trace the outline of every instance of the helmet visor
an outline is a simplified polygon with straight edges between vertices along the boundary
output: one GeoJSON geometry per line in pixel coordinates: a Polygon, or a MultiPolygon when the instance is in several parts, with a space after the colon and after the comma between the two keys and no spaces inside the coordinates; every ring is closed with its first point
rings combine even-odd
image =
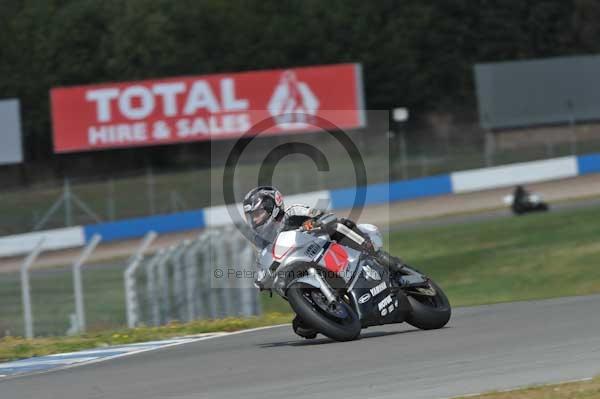
{"type": "Polygon", "coordinates": [[[249,224],[253,227],[258,227],[262,225],[267,221],[269,217],[269,214],[263,207],[247,212],[246,215],[247,220],[249,224]]]}

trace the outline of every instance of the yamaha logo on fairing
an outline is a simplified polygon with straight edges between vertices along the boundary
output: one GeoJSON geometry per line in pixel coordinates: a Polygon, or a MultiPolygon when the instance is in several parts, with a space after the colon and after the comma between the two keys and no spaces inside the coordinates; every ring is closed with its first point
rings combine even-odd
{"type": "Polygon", "coordinates": [[[360,304],[363,304],[370,300],[371,298],[371,294],[367,293],[363,295],[358,299],[358,303],[360,304]]]}
{"type": "Polygon", "coordinates": [[[387,287],[386,283],[384,282],[382,282],[382,283],[371,289],[370,292],[372,296],[375,296],[384,291],[387,287]]]}

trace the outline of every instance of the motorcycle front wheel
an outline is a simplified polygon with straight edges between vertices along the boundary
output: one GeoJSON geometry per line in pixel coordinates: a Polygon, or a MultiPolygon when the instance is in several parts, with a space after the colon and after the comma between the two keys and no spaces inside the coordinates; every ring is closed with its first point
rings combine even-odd
{"type": "Polygon", "coordinates": [[[320,290],[305,283],[294,283],[287,289],[287,298],[294,312],[301,318],[303,322],[324,335],[336,341],[350,341],[356,339],[360,335],[361,325],[357,315],[349,305],[341,301],[329,306],[320,290]]]}
{"type": "Polygon", "coordinates": [[[417,290],[413,292],[407,292],[408,299],[412,307],[412,311],[406,321],[411,325],[420,329],[425,330],[438,329],[444,327],[450,319],[451,315],[451,307],[447,297],[441,288],[433,281],[429,279],[429,290],[433,290],[434,295],[426,295],[432,292],[427,289],[421,292],[417,290]]]}

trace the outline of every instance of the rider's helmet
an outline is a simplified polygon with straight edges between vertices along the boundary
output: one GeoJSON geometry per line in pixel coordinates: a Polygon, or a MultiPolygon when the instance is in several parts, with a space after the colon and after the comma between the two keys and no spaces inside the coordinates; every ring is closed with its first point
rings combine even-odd
{"type": "Polygon", "coordinates": [[[260,186],[250,191],[245,197],[243,203],[243,210],[248,224],[256,236],[267,242],[272,242],[283,227],[284,208],[283,197],[281,193],[275,188],[271,186],[260,186]]]}

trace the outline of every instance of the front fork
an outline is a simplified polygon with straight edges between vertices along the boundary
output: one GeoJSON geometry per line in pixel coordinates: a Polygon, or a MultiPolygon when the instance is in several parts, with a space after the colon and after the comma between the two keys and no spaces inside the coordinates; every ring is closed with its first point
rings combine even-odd
{"type": "Polygon", "coordinates": [[[310,267],[307,271],[308,275],[299,278],[290,283],[288,286],[295,282],[307,284],[311,286],[320,290],[323,294],[329,305],[337,302],[337,298],[333,291],[331,287],[323,277],[318,273],[314,267],[310,267]]]}
{"type": "Polygon", "coordinates": [[[308,270],[309,275],[313,277],[314,279],[318,281],[320,290],[326,298],[330,306],[333,302],[337,302],[337,300],[331,289],[329,285],[322,277],[322,276],[317,273],[315,269],[311,267],[308,270]]]}

